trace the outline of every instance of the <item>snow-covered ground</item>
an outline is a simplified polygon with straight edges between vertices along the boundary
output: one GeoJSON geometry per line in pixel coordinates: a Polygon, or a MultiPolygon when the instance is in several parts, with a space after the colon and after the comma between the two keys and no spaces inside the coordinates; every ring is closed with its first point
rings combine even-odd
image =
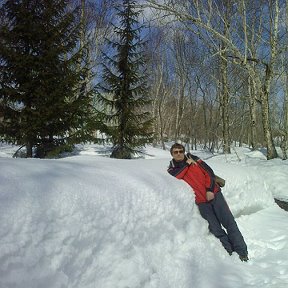
{"type": "Polygon", "coordinates": [[[168,151],[147,147],[145,159],[118,160],[105,157],[105,148],[97,145],[83,146],[77,155],[55,160],[23,159],[11,159],[15,147],[0,145],[0,288],[27,288],[165,288],[236,288],[241,287],[288,288],[288,214],[274,203],[273,197],[288,201],[287,181],[288,177],[288,162],[278,159],[267,161],[260,151],[252,152],[246,148],[237,148],[237,154],[212,156],[202,151],[193,151],[193,153],[206,160],[218,175],[226,179],[226,185],[223,191],[248,246],[250,261],[243,264],[235,254],[229,256],[215,237],[208,232],[207,223],[202,219],[194,202],[194,196],[187,184],[170,176],[166,171],[170,157],[168,151]]]}

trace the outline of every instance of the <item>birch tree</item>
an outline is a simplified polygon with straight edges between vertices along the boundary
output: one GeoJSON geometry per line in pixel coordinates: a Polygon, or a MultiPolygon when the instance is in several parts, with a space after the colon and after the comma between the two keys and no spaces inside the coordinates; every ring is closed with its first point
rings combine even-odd
{"type": "Polygon", "coordinates": [[[175,132],[174,140],[176,141],[179,139],[181,131],[181,125],[183,118],[184,114],[185,104],[184,97],[185,99],[185,91],[187,83],[187,75],[186,60],[187,58],[184,35],[177,31],[176,32],[173,41],[173,48],[175,60],[175,72],[177,79],[177,96],[176,107],[175,132]]]}
{"type": "Polygon", "coordinates": [[[154,120],[153,124],[154,128],[154,141],[153,143],[155,147],[159,140],[163,150],[166,150],[165,143],[165,134],[167,137],[166,130],[168,125],[171,120],[171,116],[169,107],[168,102],[171,98],[173,93],[173,88],[168,84],[167,77],[167,73],[165,73],[165,68],[167,65],[166,59],[160,59],[160,62],[156,66],[153,72],[154,77],[153,82],[151,86],[151,96],[153,96],[152,104],[153,108],[153,113],[152,117],[154,120]]]}
{"type": "Polygon", "coordinates": [[[283,115],[283,128],[281,132],[282,136],[282,141],[280,146],[283,154],[283,160],[287,160],[288,159],[287,155],[288,145],[288,74],[287,70],[288,66],[288,59],[287,61],[288,53],[288,1],[286,1],[285,18],[285,33],[286,37],[284,42],[285,48],[282,57],[283,77],[282,75],[283,82],[284,94],[283,115]]]}
{"type": "MultiPolygon", "coordinates": [[[[266,45],[266,50],[270,57],[266,57],[260,54],[254,59],[249,50],[248,39],[245,35],[245,31],[249,24],[245,22],[246,16],[242,14],[242,24],[235,17],[234,21],[234,30],[230,30],[230,32],[227,36],[213,21],[216,17],[225,24],[225,19],[220,8],[222,2],[218,2],[210,0],[205,1],[165,1],[161,2],[153,0],[147,0],[148,6],[157,10],[165,12],[165,15],[171,17],[183,24],[186,29],[191,31],[212,43],[216,44],[220,41],[227,47],[227,51],[235,64],[242,66],[255,82],[255,92],[259,93],[258,97],[260,100],[262,111],[262,117],[263,129],[265,137],[265,142],[267,149],[267,159],[271,159],[277,157],[277,153],[274,145],[269,112],[269,101],[271,84],[274,74],[277,51],[278,46],[279,4],[278,0],[270,1],[271,0],[262,1],[261,4],[267,8],[268,14],[264,15],[271,20],[265,28],[269,33],[269,40],[267,43],[263,38],[261,42],[266,45]],[[242,27],[239,34],[235,27],[242,27]],[[258,66],[258,69],[255,69],[255,62],[258,66]]],[[[238,1],[231,1],[231,5],[237,5],[238,1]]],[[[247,5],[248,1],[243,0],[242,3],[247,5]]],[[[262,34],[257,37],[263,37],[262,34]]],[[[242,12],[246,10],[242,9],[242,12]]]]}

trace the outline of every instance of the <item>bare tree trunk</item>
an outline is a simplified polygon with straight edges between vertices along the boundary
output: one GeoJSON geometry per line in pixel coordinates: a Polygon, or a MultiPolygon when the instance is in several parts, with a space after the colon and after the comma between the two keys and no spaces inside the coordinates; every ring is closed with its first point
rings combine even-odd
{"type": "Polygon", "coordinates": [[[184,104],[185,88],[187,80],[187,73],[185,65],[187,61],[185,57],[186,52],[185,49],[185,40],[184,35],[177,31],[174,37],[174,45],[176,65],[176,74],[178,77],[178,92],[176,112],[175,129],[175,142],[179,139],[181,131],[181,124],[183,116],[184,110],[184,104]]]}
{"type": "Polygon", "coordinates": [[[251,137],[249,143],[251,146],[253,151],[254,150],[256,149],[256,140],[257,136],[256,125],[257,121],[256,104],[255,94],[256,88],[256,84],[254,80],[249,76],[248,77],[248,94],[249,100],[250,128],[250,135],[251,137]]]}
{"type": "Polygon", "coordinates": [[[154,97],[152,104],[153,109],[152,110],[152,116],[155,121],[153,121],[153,130],[155,135],[153,140],[153,144],[154,148],[156,146],[158,142],[159,130],[160,126],[159,119],[159,104],[161,96],[160,93],[161,87],[163,84],[163,71],[162,67],[159,67],[159,66],[163,66],[162,65],[158,65],[158,67],[156,74],[156,78],[155,85],[153,88],[152,92],[154,97]]]}
{"type": "Polygon", "coordinates": [[[158,108],[159,110],[159,122],[160,126],[159,124],[160,132],[160,140],[162,147],[163,150],[166,150],[164,135],[165,124],[163,120],[162,113],[162,102],[163,102],[162,100],[159,104],[158,108]]]}
{"type": "Polygon", "coordinates": [[[179,139],[181,130],[181,122],[183,117],[184,107],[184,91],[185,81],[183,77],[183,75],[181,75],[179,81],[178,95],[177,108],[176,116],[175,131],[175,141],[177,141],[179,139]]]}
{"type": "Polygon", "coordinates": [[[26,158],[32,158],[33,154],[33,145],[31,141],[28,141],[28,143],[26,143],[26,158]]]}
{"type": "MultiPolygon", "coordinates": [[[[222,120],[222,124],[223,146],[223,152],[226,154],[231,154],[230,146],[229,115],[229,104],[228,71],[227,47],[226,43],[222,41],[221,45],[220,56],[220,70],[222,89],[222,95],[220,103],[222,120]]],[[[224,21],[224,31],[223,33],[225,37],[229,38],[229,31],[230,21],[229,17],[231,5],[230,0],[225,0],[224,3],[225,8],[224,21]]]]}
{"type": "Polygon", "coordinates": [[[283,133],[283,138],[280,146],[283,154],[283,160],[287,160],[288,159],[287,155],[288,145],[288,81],[287,70],[285,75],[286,81],[285,90],[284,109],[284,115],[283,128],[284,126],[283,133]]]}
{"type": "Polygon", "coordinates": [[[204,124],[204,148],[208,148],[208,144],[207,146],[208,140],[208,132],[209,128],[208,127],[207,110],[207,103],[206,96],[207,98],[206,92],[203,88],[201,84],[201,82],[198,75],[196,75],[196,80],[197,88],[199,88],[202,94],[203,103],[202,104],[204,124]]]}
{"type": "Polygon", "coordinates": [[[158,141],[159,130],[158,117],[158,102],[157,104],[158,99],[154,98],[152,104],[152,118],[154,119],[153,123],[153,127],[154,135],[152,144],[154,148],[155,146],[156,148],[158,141]]]}
{"type": "Polygon", "coordinates": [[[166,150],[164,135],[165,128],[168,121],[165,122],[163,116],[163,110],[165,110],[165,101],[167,98],[169,94],[168,88],[165,87],[164,78],[164,64],[162,63],[158,65],[158,68],[156,73],[156,77],[155,84],[152,90],[152,95],[154,96],[153,103],[153,118],[155,119],[154,124],[154,128],[155,136],[153,141],[154,147],[160,141],[163,150],[166,150]]]}
{"type": "Polygon", "coordinates": [[[220,100],[221,113],[222,123],[223,147],[223,151],[226,155],[231,153],[230,147],[229,126],[229,101],[228,80],[227,72],[228,68],[228,64],[225,55],[221,55],[220,73],[221,75],[222,88],[220,100]]]}
{"type": "Polygon", "coordinates": [[[264,136],[266,141],[267,151],[267,160],[272,159],[278,157],[273,140],[271,129],[270,119],[269,98],[269,94],[272,77],[272,71],[269,64],[266,67],[265,76],[265,80],[262,93],[261,102],[262,113],[262,117],[264,136]]]}
{"type": "Polygon", "coordinates": [[[274,12],[274,21],[272,21],[272,16],[270,19],[271,24],[270,25],[270,40],[271,52],[270,63],[266,64],[264,83],[261,97],[262,111],[262,116],[264,135],[266,141],[267,149],[267,160],[272,159],[278,157],[273,140],[271,125],[270,121],[269,104],[269,99],[271,82],[273,77],[274,67],[276,59],[277,48],[278,40],[278,30],[279,12],[279,7],[278,0],[275,0],[274,6],[276,11],[273,11],[273,8],[271,4],[270,11],[271,16],[274,12]]]}
{"type": "MultiPolygon", "coordinates": [[[[283,138],[280,146],[282,151],[283,157],[282,156],[283,161],[288,159],[287,153],[288,147],[288,73],[286,67],[284,63],[284,78],[283,76],[284,82],[284,94],[285,92],[284,101],[284,110],[283,129],[283,138]]],[[[286,0],[286,7],[285,24],[286,36],[288,33],[288,0],[286,0]]],[[[287,58],[288,46],[288,37],[286,37],[286,40],[284,44],[286,44],[284,56],[285,57],[286,56],[287,58]]],[[[285,63],[285,59],[283,62],[285,63]]]]}

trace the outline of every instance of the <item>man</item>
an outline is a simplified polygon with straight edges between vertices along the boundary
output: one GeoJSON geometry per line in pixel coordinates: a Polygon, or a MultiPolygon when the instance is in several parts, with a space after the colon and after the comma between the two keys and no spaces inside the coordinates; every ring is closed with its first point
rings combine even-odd
{"type": "Polygon", "coordinates": [[[215,180],[215,175],[212,169],[206,163],[196,156],[189,153],[185,156],[185,149],[183,145],[176,143],[171,146],[170,152],[173,158],[170,162],[168,170],[170,174],[178,179],[182,179],[191,186],[195,194],[195,201],[199,208],[201,216],[208,221],[210,232],[216,236],[221,242],[227,252],[231,255],[234,251],[238,254],[241,261],[249,261],[248,257],[247,246],[224,197],[222,193],[219,185],[215,180]],[[223,226],[226,230],[226,231],[221,227],[223,226]]]}

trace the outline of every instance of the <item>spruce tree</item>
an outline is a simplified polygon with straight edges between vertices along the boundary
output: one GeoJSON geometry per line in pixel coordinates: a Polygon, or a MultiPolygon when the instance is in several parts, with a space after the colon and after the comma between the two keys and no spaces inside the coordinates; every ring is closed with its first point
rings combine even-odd
{"type": "Polygon", "coordinates": [[[152,137],[151,126],[152,122],[148,107],[151,102],[148,96],[147,79],[145,72],[145,55],[144,51],[145,43],[141,38],[141,31],[143,27],[139,24],[138,17],[141,11],[135,9],[135,1],[129,0],[123,0],[122,5],[116,6],[116,18],[118,21],[118,26],[114,25],[114,39],[107,40],[108,52],[104,53],[103,70],[103,81],[100,86],[99,93],[99,100],[102,105],[103,109],[101,113],[103,124],[102,131],[106,133],[112,141],[113,145],[112,158],[129,159],[137,152],[139,148],[151,141],[152,137]]]}
{"type": "Polygon", "coordinates": [[[1,67],[0,90],[0,110],[5,117],[0,124],[0,133],[2,140],[27,147],[27,157],[32,157],[33,148],[38,148],[38,157],[45,157],[48,151],[61,146],[72,145],[90,137],[85,126],[90,125],[89,117],[90,113],[90,97],[79,89],[85,70],[84,68],[78,69],[83,53],[77,52],[77,46],[79,42],[79,18],[76,10],[68,9],[69,0],[6,0],[0,9],[1,18],[0,31],[0,63],[1,67]]]}

